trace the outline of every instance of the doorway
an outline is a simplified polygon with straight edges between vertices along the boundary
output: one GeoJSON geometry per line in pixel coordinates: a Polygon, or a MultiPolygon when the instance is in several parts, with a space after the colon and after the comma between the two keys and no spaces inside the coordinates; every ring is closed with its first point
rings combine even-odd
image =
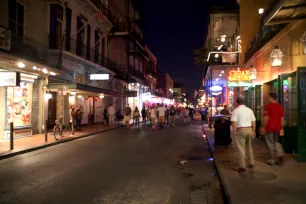
{"type": "Polygon", "coordinates": [[[94,118],[95,108],[95,104],[94,97],[88,97],[89,105],[88,120],[88,124],[90,125],[94,124],[94,118]]]}
{"type": "Polygon", "coordinates": [[[51,129],[54,127],[56,118],[56,113],[57,107],[56,109],[57,103],[57,94],[55,92],[51,92],[52,98],[51,97],[48,101],[48,127],[46,128],[51,129]]]}

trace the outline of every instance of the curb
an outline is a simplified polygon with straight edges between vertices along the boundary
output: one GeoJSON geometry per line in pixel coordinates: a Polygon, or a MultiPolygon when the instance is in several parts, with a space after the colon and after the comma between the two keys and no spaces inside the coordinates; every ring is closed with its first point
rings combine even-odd
{"type": "Polygon", "coordinates": [[[116,127],[105,130],[98,131],[93,133],[91,133],[77,137],[72,138],[68,138],[51,143],[42,145],[40,146],[34,147],[27,149],[16,152],[11,153],[3,155],[0,156],[0,160],[8,159],[9,158],[23,154],[35,151],[49,147],[65,143],[73,141],[84,138],[92,136],[98,134],[114,130],[121,128],[123,126],[118,126],[120,127],[116,127]]]}
{"type": "Polygon", "coordinates": [[[228,204],[232,204],[232,202],[228,187],[226,184],[224,177],[224,176],[219,169],[218,164],[217,164],[213,149],[214,149],[210,141],[209,137],[206,133],[204,126],[202,128],[204,134],[206,135],[209,146],[209,149],[212,156],[214,160],[214,164],[218,175],[223,189],[224,191],[225,196],[228,204]]]}

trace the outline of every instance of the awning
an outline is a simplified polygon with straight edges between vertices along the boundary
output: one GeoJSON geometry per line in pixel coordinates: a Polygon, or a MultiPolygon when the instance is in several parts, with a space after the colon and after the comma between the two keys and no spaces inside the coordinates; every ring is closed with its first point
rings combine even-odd
{"type": "Polygon", "coordinates": [[[31,74],[38,76],[43,76],[48,74],[52,76],[57,75],[59,75],[63,73],[63,71],[52,67],[45,64],[43,64],[25,59],[15,56],[5,52],[0,51],[0,67],[6,69],[22,73],[31,74]],[[23,68],[18,67],[17,63],[19,63],[22,62],[24,66],[23,68]]]}
{"type": "Polygon", "coordinates": [[[275,2],[275,3],[265,14],[263,17],[263,21],[265,26],[271,25],[288,23],[294,21],[304,19],[306,19],[306,2],[302,0],[279,0],[275,2]]]}
{"type": "Polygon", "coordinates": [[[75,91],[80,93],[95,94],[99,95],[100,94],[104,94],[105,96],[109,96],[124,97],[124,95],[123,93],[110,90],[96,87],[89,86],[77,83],[78,84],[66,83],[52,83],[48,84],[48,90],[52,90],[56,91],[61,90],[65,87],[66,90],[69,91],[75,91]]]}

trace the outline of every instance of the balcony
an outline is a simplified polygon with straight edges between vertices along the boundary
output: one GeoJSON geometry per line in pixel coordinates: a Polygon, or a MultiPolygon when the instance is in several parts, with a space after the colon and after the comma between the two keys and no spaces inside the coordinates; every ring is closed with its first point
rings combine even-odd
{"type": "Polygon", "coordinates": [[[120,66],[119,64],[117,69],[120,73],[124,73],[127,74],[127,73],[132,76],[136,77],[142,80],[144,80],[144,73],[141,72],[136,69],[136,67],[124,65],[125,64],[121,64],[120,66]]]}
{"type": "Polygon", "coordinates": [[[88,1],[92,4],[98,9],[102,11],[103,13],[111,23],[116,24],[118,20],[118,19],[114,14],[103,1],[99,0],[85,0],[88,1]]]}
{"type": "Polygon", "coordinates": [[[11,45],[10,54],[30,61],[46,65],[52,67],[52,65],[48,63],[48,47],[47,45],[25,36],[16,36],[18,35],[12,33],[11,36],[11,45]]]}
{"type": "Polygon", "coordinates": [[[137,41],[143,46],[144,46],[144,44],[143,33],[140,31],[137,32],[132,26],[131,24],[130,26],[126,23],[120,23],[118,24],[117,24],[113,27],[112,32],[113,35],[128,35],[133,38],[133,39],[137,41]]]}
{"type": "Polygon", "coordinates": [[[131,74],[131,75],[136,77],[142,80],[144,80],[144,73],[143,73],[137,70],[140,70],[136,68],[137,67],[129,66],[128,69],[129,74],[131,74]]]}
{"type": "MultiPolygon", "coordinates": [[[[117,73],[121,72],[120,71],[118,64],[106,57],[95,49],[93,49],[89,47],[81,42],[79,42],[75,39],[67,38],[65,38],[63,44],[65,48],[64,51],[66,51],[76,55],[86,60],[90,61],[106,68],[117,73]]],[[[49,49],[53,49],[60,50],[60,44],[59,40],[57,40],[61,38],[55,36],[49,35],[50,40],[49,41],[49,49]],[[56,39],[51,39],[54,37],[56,39]]]]}
{"type": "Polygon", "coordinates": [[[266,27],[268,26],[263,26],[260,32],[255,36],[251,42],[250,41],[249,47],[245,54],[245,62],[246,62],[259,50],[267,43],[278,33],[287,25],[285,24],[281,24],[266,27]]]}

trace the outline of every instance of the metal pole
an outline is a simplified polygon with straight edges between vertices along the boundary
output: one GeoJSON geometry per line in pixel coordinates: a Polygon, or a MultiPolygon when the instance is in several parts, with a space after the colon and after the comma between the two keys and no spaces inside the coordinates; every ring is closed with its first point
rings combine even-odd
{"type": "Polygon", "coordinates": [[[14,126],[13,122],[10,122],[10,150],[13,150],[14,148],[14,126]]]}
{"type": "Polygon", "coordinates": [[[72,126],[71,128],[72,132],[72,136],[74,136],[74,118],[72,117],[71,127],[72,126]]]}
{"type": "Polygon", "coordinates": [[[47,129],[48,124],[48,120],[45,120],[45,126],[44,124],[45,130],[45,142],[48,142],[48,127],[47,129]]]}

